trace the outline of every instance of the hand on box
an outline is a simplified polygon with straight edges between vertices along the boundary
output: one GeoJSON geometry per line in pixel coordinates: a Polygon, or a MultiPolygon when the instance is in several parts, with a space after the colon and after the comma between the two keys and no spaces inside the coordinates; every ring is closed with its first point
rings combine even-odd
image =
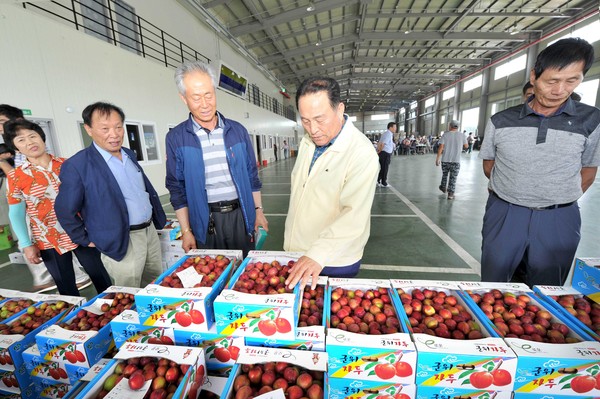
{"type": "Polygon", "coordinates": [[[312,277],[311,289],[316,289],[318,277],[323,268],[321,265],[312,259],[306,256],[302,256],[295,264],[290,271],[289,275],[285,282],[286,286],[291,289],[299,282],[301,283],[301,287],[305,286],[311,277],[312,277]]]}

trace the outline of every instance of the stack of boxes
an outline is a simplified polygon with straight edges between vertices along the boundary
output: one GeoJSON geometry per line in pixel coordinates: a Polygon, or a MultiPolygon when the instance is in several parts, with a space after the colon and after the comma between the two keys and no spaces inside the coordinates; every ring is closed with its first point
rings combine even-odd
{"type": "Polygon", "coordinates": [[[176,220],[168,220],[165,226],[162,230],[157,230],[161,247],[163,270],[166,270],[181,259],[186,254],[182,247],[181,232],[180,226],[176,220]]]}
{"type": "MultiPolygon", "coordinates": [[[[252,251],[242,263],[240,251],[197,250],[182,257],[150,285],[141,289],[114,287],[67,314],[63,313],[26,335],[7,333],[0,335],[0,396],[32,398],[101,398],[111,388],[111,397],[128,397],[220,398],[229,399],[260,395],[264,398],[405,399],[495,398],[500,399],[562,399],[582,397],[600,397],[600,344],[598,340],[597,281],[597,267],[580,261],[573,287],[535,287],[535,292],[524,285],[442,281],[345,279],[320,277],[314,291],[309,285],[286,290],[281,272],[300,257],[296,253],[252,251]],[[155,383],[160,364],[173,368],[168,381],[155,383]],[[120,305],[110,323],[96,320],[116,304],[120,305]],[[534,329],[536,324],[544,324],[546,343],[534,329]],[[117,352],[113,361],[102,358],[110,352],[117,352]],[[133,375],[138,367],[145,378],[133,375]]],[[[6,316],[9,325],[28,311],[29,304],[55,303],[66,300],[0,290],[0,317],[6,316]]],[[[75,306],[82,305],[82,298],[69,300],[75,306]]]]}

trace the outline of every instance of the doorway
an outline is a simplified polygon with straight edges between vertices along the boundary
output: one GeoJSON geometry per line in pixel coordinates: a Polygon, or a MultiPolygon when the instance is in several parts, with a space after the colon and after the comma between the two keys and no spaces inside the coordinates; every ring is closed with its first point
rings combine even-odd
{"type": "Polygon", "coordinates": [[[60,157],[60,151],[58,143],[56,137],[53,120],[45,118],[36,118],[30,117],[27,119],[36,123],[41,127],[45,134],[46,138],[45,144],[47,152],[55,156],[60,157]]]}
{"type": "Polygon", "coordinates": [[[256,137],[256,142],[257,156],[257,160],[258,164],[262,164],[262,150],[260,135],[258,134],[254,137],[256,137]]]}

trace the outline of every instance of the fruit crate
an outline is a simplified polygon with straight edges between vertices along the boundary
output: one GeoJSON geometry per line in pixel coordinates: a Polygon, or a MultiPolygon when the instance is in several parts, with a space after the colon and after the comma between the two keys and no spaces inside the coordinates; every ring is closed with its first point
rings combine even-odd
{"type": "Polygon", "coordinates": [[[594,301],[600,304],[600,258],[576,258],[574,268],[572,280],[572,285],[575,289],[584,294],[594,301]]]}
{"type": "Polygon", "coordinates": [[[207,332],[214,323],[214,316],[213,301],[223,288],[231,275],[236,260],[242,256],[242,251],[236,250],[192,250],[157,278],[155,283],[149,285],[138,292],[135,299],[140,320],[144,325],[159,327],[170,327],[200,332],[207,332]]]}
{"type": "Polygon", "coordinates": [[[326,347],[329,356],[328,373],[330,384],[336,384],[335,379],[346,379],[376,381],[383,383],[406,384],[414,384],[417,355],[415,346],[400,320],[395,306],[389,280],[330,278],[326,301],[328,305],[326,347]]]}
{"type": "Polygon", "coordinates": [[[137,312],[133,310],[126,310],[110,322],[116,346],[120,348],[124,343],[130,342],[198,347],[204,348],[205,362],[208,370],[218,374],[228,374],[236,360],[240,349],[244,344],[243,337],[226,336],[217,334],[215,325],[207,332],[200,332],[164,327],[150,327],[140,324],[137,312]]]}
{"type": "Polygon", "coordinates": [[[245,344],[249,346],[280,347],[290,349],[320,351],[325,351],[325,329],[326,321],[325,294],[327,289],[328,277],[324,276],[319,276],[317,286],[315,290],[311,290],[311,281],[306,285],[302,294],[302,299],[298,324],[296,328],[296,337],[292,340],[288,340],[272,338],[245,337],[245,344]]]}
{"type": "MultiPolygon", "coordinates": [[[[134,295],[140,288],[112,286],[69,314],[60,325],[56,324],[49,327],[42,332],[36,335],[36,340],[40,353],[45,359],[59,361],[71,366],[88,369],[105,355],[113,343],[109,321],[124,310],[135,306],[134,295]]],[[[79,373],[83,375],[88,370],[83,370],[79,373]]]]}
{"type": "Polygon", "coordinates": [[[35,337],[45,329],[64,318],[74,307],[80,305],[85,298],[54,295],[44,295],[42,300],[28,309],[34,309],[34,313],[28,313],[26,309],[16,318],[12,318],[6,325],[9,330],[3,330],[4,334],[0,334],[0,354],[6,363],[2,367],[6,370],[13,372],[18,382],[18,387],[25,388],[30,385],[30,380],[24,364],[23,356],[23,352],[36,343],[35,337]],[[34,324],[17,333],[12,330],[18,327],[22,328],[23,324],[28,325],[32,320],[34,324]],[[37,315],[37,309],[44,311],[42,315],[37,315]]]}
{"type": "Polygon", "coordinates": [[[196,348],[151,344],[125,343],[113,358],[102,370],[81,392],[76,398],[81,399],[89,399],[102,398],[108,394],[114,398],[141,398],[148,394],[151,398],[166,398],[168,390],[173,390],[172,399],[197,399],[206,373],[203,352],[201,348],[196,348]]]}
{"type": "Polygon", "coordinates": [[[481,390],[456,387],[419,386],[417,386],[417,395],[413,397],[416,399],[449,399],[453,398],[462,399],[513,399],[513,392],[509,391],[493,390],[481,390]]]}
{"type": "Polygon", "coordinates": [[[37,382],[38,384],[43,380],[47,380],[56,383],[74,384],[76,381],[71,381],[68,376],[66,366],[63,362],[59,362],[52,360],[47,360],[42,357],[36,343],[23,352],[23,359],[26,370],[30,378],[31,382],[37,382]]]}
{"type": "Polygon", "coordinates": [[[565,318],[571,324],[576,326],[597,341],[600,341],[600,304],[592,301],[584,295],[572,287],[554,286],[534,286],[534,292],[544,301],[563,314],[565,318]]]}
{"type": "Polygon", "coordinates": [[[416,385],[412,384],[405,385],[400,383],[385,382],[379,381],[354,380],[343,378],[328,378],[329,398],[346,399],[400,399],[415,399],[417,390],[416,385]]]}
{"type": "Polygon", "coordinates": [[[596,396],[600,395],[600,390],[594,389],[587,390],[589,379],[600,370],[600,344],[573,325],[567,327],[567,323],[560,313],[549,305],[545,305],[528,289],[521,291],[510,288],[504,288],[499,284],[480,283],[476,289],[471,282],[462,295],[480,319],[486,319],[489,325],[494,327],[504,337],[504,340],[517,355],[517,369],[513,391],[519,393],[580,396],[583,392],[596,396]],[[493,302],[496,309],[492,310],[501,315],[489,315],[496,320],[491,321],[477,303],[484,305],[493,302]],[[556,343],[538,342],[542,335],[556,343]],[[522,314],[516,307],[525,308],[523,315],[518,317],[514,314],[522,314]],[[501,306],[505,306],[505,310],[500,314],[501,306]],[[512,325],[523,326],[520,330],[512,325]],[[511,321],[518,318],[521,323],[511,321]],[[507,327],[512,331],[507,334],[507,327]],[[528,335],[530,328],[533,332],[528,335]]]}
{"type": "Polygon", "coordinates": [[[296,327],[298,323],[299,311],[302,295],[302,290],[299,284],[291,291],[285,288],[283,282],[289,268],[302,255],[298,253],[281,252],[250,251],[243,263],[239,266],[226,287],[216,299],[214,303],[217,332],[224,335],[292,340],[296,338],[296,327]],[[265,268],[274,270],[272,276],[264,273],[265,268]],[[267,280],[266,276],[273,280],[271,285],[267,280]]]}
{"type": "Polygon", "coordinates": [[[14,291],[15,296],[5,297],[0,304],[0,323],[7,323],[21,315],[24,314],[29,307],[38,303],[44,299],[47,295],[31,293],[26,293],[14,291]]]}
{"type": "Polygon", "coordinates": [[[516,355],[485,321],[480,320],[461,296],[459,286],[452,282],[421,280],[391,280],[395,299],[403,317],[408,325],[418,353],[418,363],[416,371],[417,391],[421,387],[434,387],[438,390],[445,388],[459,388],[467,390],[487,389],[493,391],[512,391],[517,364],[516,355]]]}
{"type": "MultiPolygon", "coordinates": [[[[328,385],[325,380],[325,374],[327,367],[327,353],[279,348],[253,347],[246,346],[241,349],[239,358],[230,375],[220,399],[248,398],[283,389],[286,393],[286,398],[298,398],[321,399],[331,397],[326,394],[328,385]]],[[[280,396],[273,397],[283,398],[283,391],[280,396]]]]}

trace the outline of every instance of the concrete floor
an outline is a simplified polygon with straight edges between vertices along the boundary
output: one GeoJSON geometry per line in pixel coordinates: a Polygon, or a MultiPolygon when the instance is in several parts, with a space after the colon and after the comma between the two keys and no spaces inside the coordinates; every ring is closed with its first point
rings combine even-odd
{"type": "MultiPolygon", "coordinates": [[[[456,198],[450,202],[438,189],[442,169],[435,166],[434,154],[399,156],[392,156],[388,181],[392,187],[377,189],[372,210],[371,235],[365,250],[361,271],[358,277],[377,278],[470,280],[479,280],[482,219],[487,195],[487,180],[483,174],[477,152],[462,155],[461,169],[456,188],[456,198]]],[[[260,176],[263,182],[263,202],[270,230],[263,250],[282,250],[284,224],[288,206],[290,187],[289,178],[295,159],[287,159],[274,163],[260,170],[260,176]]],[[[580,201],[583,222],[581,243],[577,252],[577,256],[600,256],[597,239],[600,235],[597,215],[600,210],[600,183],[596,182],[580,201]]],[[[6,288],[26,290],[31,287],[31,278],[25,265],[13,265],[8,262],[8,254],[15,249],[0,251],[0,288],[6,288]]],[[[169,218],[175,216],[168,202],[168,196],[163,196],[162,201],[169,218]]],[[[91,287],[83,290],[81,294],[89,298],[95,295],[95,290],[91,287]]]]}

